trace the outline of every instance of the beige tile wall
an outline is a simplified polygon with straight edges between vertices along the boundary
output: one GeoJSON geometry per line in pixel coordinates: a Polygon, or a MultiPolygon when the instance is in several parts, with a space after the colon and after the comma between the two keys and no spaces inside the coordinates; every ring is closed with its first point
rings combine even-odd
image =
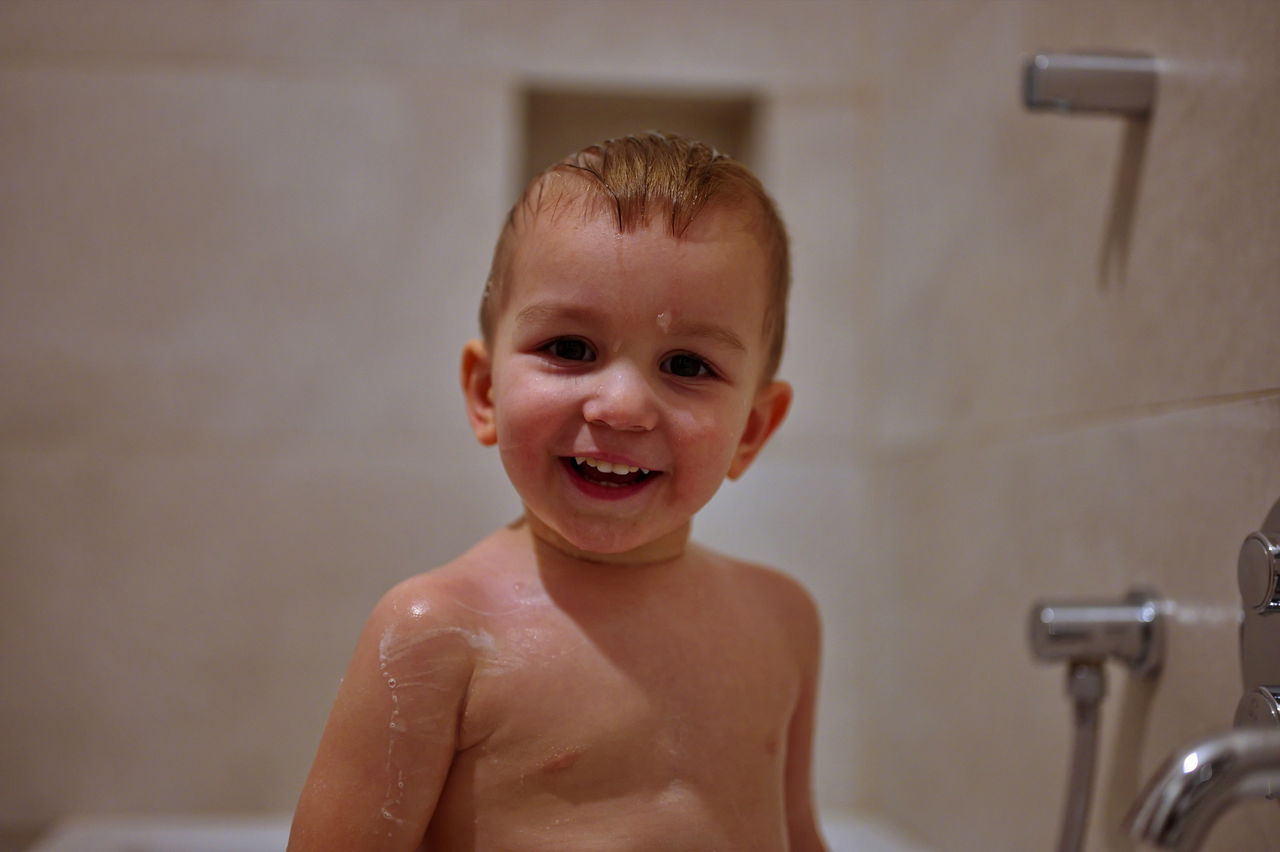
{"type": "MultiPolygon", "coordinates": [[[[1236,645],[1235,555],[1241,541],[1280,496],[1280,343],[1262,318],[1280,316],[1280,155],[1278,14],[1270,4],[1107,4],[1065,3],[882,7],[887,67],[892,106],[885,109],[881,208],[887,216],[880,295],[880,415],[870,511],[885,542],[875,574],[891,574],[887,624],[894,650],[883,657],[867,735],[877,806],[939,850],[1052,848],[1065,777],[1070,721],[1060,670],[1030,663],[1024,621],[1032,598],[1051,595],[1117,595],[1137,584],[1154,585],[1172,608],[1168,666],[1155,688],[1139,688],[1113,669],[1091,849],[1131,849],[1115,832],[1141,781],[1179,744],[1228,726],[1241,691],[1236,645]],[[1134,175],[1118,172],[1127,128],[1115,119],[1026,114],[1009,85],[1020,55],[1081,45],[1148,50],[1164,60],[1159,99],[1134,175]],[[1125,275],[1099,273],[1116,183],[1133,179],[1137,192],[1125,275]]],[[[1273,806],[1236,813],[1211,836],[1214,850],[1264,850],[1280,828],[1273,806]]]]}
{"type": "MultiPolygon", "coordinates": [[[[786,373],[799,392],[793,417],[750,477],[725,487],[697,525],[704,541],[779,564],[803,578],[822,602],[828,639],[817,757],[823,806],[871,809],[940,850],[1045,848],[1052,842],[1065,767],[1068,714],[1058,671],[1031,665],[1022,628],[1029,601],[1044,594],[1114,594],[1139,581],[1159,586],[1177,616],[1166,677],[1144,694],[1113,673],[1097,821],[1114,825],[1136,782],[1179,742],[1227,724],[1237,695],[1232,567],[1237,543],[1280,494],[1280,342],[1264,319],[1278,315],[1277,15],[1273,4],[776,2],[684,2],[677,28],[650,3],[118,2],[13,0],[0,7],[0,409],[1,721],[0,820],[87,810],[279,810],[291,807],[358,625],[379,593],[398,578],[444,560],[516,511],[494,458],[470,442],[453,384],[458,347],[469,332],[491,241],[520,161],[516,92],[529,82],[756,93],[763,105],[757,155],[794,233],[796,291],[786,373]],[[1112,120],[1025,114],[1016,100],[1020,65],[1027,52],[1084,45],[1147,49],[1169,60],[1141,159],[1126,276],[1098,275],[1125,129],[1112,120]]],[[[1275,816],[1246,812],[1222,828],[1219,849],[1250,849],[1247,833],[1275,816]]],[[[1125,848],[1096,829],[1096,848],[1125,848]]]]}
{"type": "MultiPolygon", "coordinates": [[[[518,511],[494,458],[470,440],[455,386],[459,346],[472,331],[479,289],[520,159],[516,94],[527,84],[618,84],[661,91],[757,92],[765,111],[788,110],[795,126],[765,120],[757,133],[758,157],[798,233],[797,275],[829,282],[797,302],[798,334],[849,310],[854,295],[841,282],[856,262],[848,214],[830,218],[820,204],[824,182],[850,184],[842,137],[826,143],[839,158],[819,175],[792,155],[816,127],[848,128],[845,74],[860,61],[837,26],[846,12],[822,7],[798,30],[780,28],[782,6],[691,4],[677,33],[646,4],[366,3],[128,3],[107,9],[97,2],[11,3],[0,8],[0,164],[11,199],[0,210],[5,282],[0,313],[3,562],[10,589],[1,606],[5,683],[20,684],[1,719],[12,732],[0,748],[7,795],[0,818],[85,811],[290,809],[359,624],[378,595],[397,579],[445,560],[518,511]]],[[[699,532],[706,541],[795,569],[826,599],[848,599],[844,532],[855,513],[848,344],[842,323],[831,334],[841,348],[794,346],[803,404],[767,467],[729,488],[699,532]],[[769,537],[749,530],[744,514],[777,520],[769,537]]],[[[855,620],[833,617],[825,715],[841,721],[823,733],[823,798],[851,802],[858,763],[848,757],[855,620]]]]}

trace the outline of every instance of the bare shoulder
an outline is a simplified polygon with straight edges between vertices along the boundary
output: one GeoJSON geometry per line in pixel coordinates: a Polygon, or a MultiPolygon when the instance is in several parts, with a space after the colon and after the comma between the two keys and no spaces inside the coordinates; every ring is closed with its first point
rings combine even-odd
{"type": "Polygon", "coordinates": [[[799,649],[805,657],[816,656],[821,639],[821,631],[819,609],[812,595],[795,577],[775,568],[713,552],[707,550],[707,555],[727,573],[733,585],[741,590],[757,604],[774,617],[789,637],[798,644],[799,649]]]}
{"type": "Polygon", "coordinates": [[[511,558],[505,558],[500,546],[487,539],[455,560],[400,582],[384,594],[370,617],[370,624],[383,631],[384,652],[406,651],[408,641],[415,647],[436,648],[443,645],[463,645],[475,649],[485,644],[483,632],[485,616],[492,608],[495,588],[503,587],[506,575],[514,571],[511,558]]]}
{"type": "Polygon", "coordinates": [[[479,560],[467,556],[399,583],[383,595],[370,614],[341,684],[295,815],[289,849],[337,850],[417,848],[444,785],[458,745],[459,720],[464,712],[474,669],[491,643],[473,604],[478,577],[505,564],[502,559],[479,560]]]}

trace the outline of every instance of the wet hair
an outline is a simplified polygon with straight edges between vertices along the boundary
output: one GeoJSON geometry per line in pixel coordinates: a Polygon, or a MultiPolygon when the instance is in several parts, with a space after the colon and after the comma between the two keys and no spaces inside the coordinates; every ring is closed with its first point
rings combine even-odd
{"type": "Polygon", "coordinates": [[[480,308],[480,327],[486,341],[491,341],[519,235],[535,218],[571,201],[585,200],[588,214],[611,213],[619,233],[630,233],[649,226],[658,215],[664,219],[669,234],[679,239],[707,205],[732,206],[749,214],[767,259],[768,291],[763,332],[768,345],[764,381],[774,378],[783,352],[790,273],[788,238],[776,206],[754,174],[740,163],[701,142],[672,134],[648,132],[604,141],[573,154],[534,177],[510,211],[497,243],[480,308]]]}

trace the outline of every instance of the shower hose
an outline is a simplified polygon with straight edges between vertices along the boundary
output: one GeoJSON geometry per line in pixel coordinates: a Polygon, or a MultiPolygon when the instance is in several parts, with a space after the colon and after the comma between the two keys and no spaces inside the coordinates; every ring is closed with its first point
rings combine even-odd
{"type": "Polygon", "coordinates": [[[1080,660],[1071,662],[1067,671],[1066,691],[1072,700],[1074,733],[1070,771],[1067,785],[1058,852],[1081,852],[1087,831],[1088,814],[1091,801],[1098,742],[1100,705],[1106,691],[1105,671],[1102,660],[1080,660]]]}

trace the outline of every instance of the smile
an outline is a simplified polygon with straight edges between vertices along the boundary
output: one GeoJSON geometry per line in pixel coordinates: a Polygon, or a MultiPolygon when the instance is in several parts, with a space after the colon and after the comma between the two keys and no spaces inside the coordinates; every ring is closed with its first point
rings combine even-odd
{"type": "Polygon", "coordinates": [[[632,491],[660,475],[662,471],[656,471],[629,465],[599,460],[591,457],[567,457],[562,460],[580,484],[605,489],[619,489],[618,497],[627,492],[632,491]]]}

